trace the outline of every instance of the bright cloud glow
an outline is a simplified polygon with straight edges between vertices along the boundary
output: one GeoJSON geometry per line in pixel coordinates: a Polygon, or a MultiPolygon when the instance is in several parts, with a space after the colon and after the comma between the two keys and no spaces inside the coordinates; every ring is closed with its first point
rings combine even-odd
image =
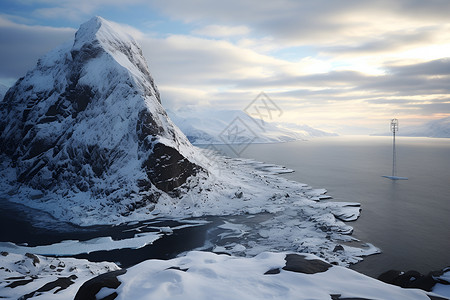
{"type": "Polygon", "coordinates": [[[275,3],[271,1],[233,0],[225,2],[167,0],[163,1],[134,0],[129,2],[100,0],[62,1],[37,0],[24,2],[7,1],[1,3],[0,28],[2,47],[0,51],[0,83],[10,83],[12,78],[18,78],[34,65],[37,58],[71,36],[79,25],[94,15],[100,15],[107,19],[128,25],[128,30],[140,43],[162,95],[163,103],[169,108],[177,108],[188,105],[207,105],[219,108],[243,109],[260,91],[265,91],[283,108],[285,121],[306,124],[328,130],[336,130],[340,133],[372,133],[385,128],[385,124],[393,115],[404,120],[404,125],[450,116],[450,74],[449,70],[450,36],[450,2],[443,0],[418,1],[354,0],[342,2],[329,0],[307,1],[282,0],[275,3]],[[342,129],[349,119],[353,120],[355,131],[342,129]]]}
{"type": "Polygon", "coordinates": [[[232,27],[216,25],[207,25],[207,26],[197,29],[192,32],[195,34],[202,35],[212,37],[222,37],[239,36],[248,34],[250,31],[248,27],[244,26],[232,26],[232,27]]]}

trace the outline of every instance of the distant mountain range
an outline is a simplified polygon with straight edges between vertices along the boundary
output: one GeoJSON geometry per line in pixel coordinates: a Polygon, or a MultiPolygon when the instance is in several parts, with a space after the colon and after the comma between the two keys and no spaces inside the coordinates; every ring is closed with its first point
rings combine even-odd
{"type": "Polygon", "coordinates": [[[167,110],[168,115],[187,137],[191,143],[196,144],[235,144],[251,142],[252,143],[269,143],[284,142],[307,139],[312,137],[333,136],[338,134],[331,133],[316,129],[306,125],[299,125],[291,123],[271,122],[264,122],[260,119],[253,118],[244,112],[239,110],[222,110],[189,108],[184,108],[176,111],[167,110]]]}
{"type": "MultiPolygon", "coordinates": [[[[396,135],[402,136],[417,137],[423,137],[446,138],[450,138],[450,117],[446,117],[441,119],[430,121],[418,126],[406,126],[402,128],[400,123],[400,129],[396,135]]],[[[373,134],[379,136],[390,135],[393,133],[387,132],[385,133],[373,134]]]]}

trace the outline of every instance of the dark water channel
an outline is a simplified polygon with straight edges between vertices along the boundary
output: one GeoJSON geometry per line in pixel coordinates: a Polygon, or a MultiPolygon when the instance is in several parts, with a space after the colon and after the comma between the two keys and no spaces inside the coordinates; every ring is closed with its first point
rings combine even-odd
{"type": "MultiPolygon", "coordinates": [[[[450,141],[434,139],[398,139],[398,175],[409,177],[407,181],[391,181],[380,176],[391,173],[391,140],[387,138],[337,138],[317,139],[305,142],[251,145],[240,156],[282,165],[295,170],[292,174],[282,175],[290,179],[308,184],[315,188],[326,188],[335,201],[358,202],[362,204],[362,213],[358,221],[349,223],[354,229],[353,237],[373,244],[382,250],[382,254],[368,257],[351,268],[374,277],[389,269],[414,270],[424,273],[450,265],[450,141]]],[[[137,249],[120,249],[75,255],[93,261],[113,261],[124,267],[129,267],[147,259],[170,259],[186,251],[197,249],[211,250],[214,244],[220,245],[220,235],[226,231],[219,228],[229,217],[206,217],[181,220],[156,219],[111,226],[97,226],[81,227],[56,220],[46,213],[0,199],[0,242],[12,242],[18,245],[36,246],[53,244],[68,240],[85,241],[100,237],[110,237],[114,240],[130,238],[139,233],[152,232],[159,233],[158,227],[179,228],[168,233],[161,233],[162,237],[151,244],[137,249]]],[[[238,243],[240,237],[234,237],[238,243]]]]}
{"type": "MultiPolygon", "coordinates": [[[[388,269],[415,270],[424,273],[450,266],[450,139],[397,137],[397,164],[398,176],[409,177],[404,181],[392,181],[380,176],[391,175],[392,165],[392,137],[346,137],[316,138],[310,140],[279,144],[252,144],[240,156],[268,163],[280,164],[296,171],[283,177],[305,183],[315,188],[325,188],[334,201],[360,202],[362,206],[362,212],[359,220],[348,224],[354,227],[353,236],[363,241],[372,243],[381,249],[382,254],[370,256],[351,268],[371,276],[377,276],[388,269]]],[[[220,149],[232,157],[233,153],[224,145],[220,149]]]]}

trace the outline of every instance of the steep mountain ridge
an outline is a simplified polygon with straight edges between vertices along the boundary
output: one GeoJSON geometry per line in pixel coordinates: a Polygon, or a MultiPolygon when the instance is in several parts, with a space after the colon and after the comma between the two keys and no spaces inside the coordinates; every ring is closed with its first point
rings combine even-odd
{"type": "Polygon", "coordinates": [[[39,60],[36,67],[19,80],[7,93],[0,107],[0,148],[2,156],[10,160],[10,166],[16,175],[16,180],[26,187],[41,191],[42,198],[54,193],[67,199],[79,197],[101,199],[111,203],[123,203],[121,214],[156,201],[161,194],[177,195],[178,189],[189,177],[205,170],[195,163],[195,150],[183,134],[170,120],[161,104],[159,92],[151,76],[141,50],[135,41],[116,24],[96,16],[80,26],[72,45],[68,43],[54,50],[39,60]]]}

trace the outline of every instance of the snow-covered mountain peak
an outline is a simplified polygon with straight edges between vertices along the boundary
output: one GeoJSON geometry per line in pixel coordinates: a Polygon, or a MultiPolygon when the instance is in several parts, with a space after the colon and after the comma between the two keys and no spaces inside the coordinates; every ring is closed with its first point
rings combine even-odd
{"type": "Polygon", "coordinates": [[[9,159],[17,181],[22,184],[20,197],[27,198],[25,186],[40,191],[43,199],[63,199],[74,202],[81,207],[96,205],[103,208],[114,206],[123,214],[138,207],[144,207],[166,193],[173,195],[178,193],[177,189],[186,182],[189,177],[204,170],[195,163],[196,151],[178,128],[170,120],[160,102],[160,96],[138,44],[120,25],[97,17],[81,25],[75,36],[74,42],[63,45],[52,51],[39,60],[36,67],[16,82],[0,104],[0,157],[9,159]]]}
{"type": "MultiPolygon", "coordinates": [[[[153,94],[160,103],[160,97],[159,92],[148,69],[147,64],[140,47],[132,36],[128,34],[126,28],[119,24],[109,21],[97,16],[82,24],[76,33],[74,42],[70,52],[73,60],[80,60],[84,63],[92,59],[104,56],[106,60],[111,60],[126,70],[132,77],[133,83],[146,90],[146,93],[153,94]]],[[[105,79],[101,76],[107,74],[100,74],[100,80],[105,79]]],[[[97,65],[92,67],[97,69],[97,65]]]]}
{"type": "Polygon", "coordinates": [[[111,51],[114,45],[120,44],[123,45],[130,45],[137,46],[135,41],[133,37],[126,32],[119,24],[108,21],[101,17],[97,16],[82,24],[81,23],[79,30],[76,32],[73,47],[74,50],[78,50],[82,49],[85,45],[90,44],[94,44],[99,43],[103,46],[110,47],[111,51]]]}
{"type": "Polygon", "coordinates": [[[76,33],[75,35],[74,46],[75,49],[79,49],[82,48],[83,44],[86,43],[91,43],[97,40],[97,33],[102,25],[102,21],[104,24],[104,19],[98,16],[94,17],[88,21],[80,25],[79,29],[76,33]]]}

